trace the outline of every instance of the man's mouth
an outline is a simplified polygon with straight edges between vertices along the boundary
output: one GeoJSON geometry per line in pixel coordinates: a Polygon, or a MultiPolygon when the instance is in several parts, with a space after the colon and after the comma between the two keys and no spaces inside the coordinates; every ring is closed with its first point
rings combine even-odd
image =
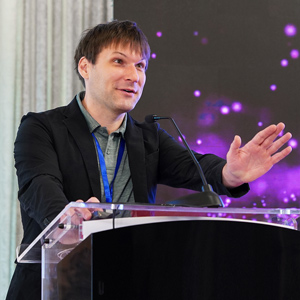
{"type": "Polygon", "coordinates": [[[131,89],[119,89],[122,91],[126,91],[125,92],[134,94],[137,92],[135,90],[131,89]]]}

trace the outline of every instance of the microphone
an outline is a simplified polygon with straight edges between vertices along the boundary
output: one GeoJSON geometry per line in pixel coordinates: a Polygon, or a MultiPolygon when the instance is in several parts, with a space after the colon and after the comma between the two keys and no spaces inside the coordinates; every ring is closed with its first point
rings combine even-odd
{"type": "Polygon", "coordinates": [[[210,184],[208,184],[201,166],[189,146],[173,118],[169,117],[163,117],[154,114],[145,116],[145,122],[148,123],[155,123],[155,122],[163,119],[167,119],[171,121],[183,142],[197,169],[199,174],[202,181],[202,192],[193,194],[176,199],[177,200],[168,201],[167,204],[173,204],[182,206],[215,207],[224,207],[223,201],[218,194],[214,192],[210,184]]]}

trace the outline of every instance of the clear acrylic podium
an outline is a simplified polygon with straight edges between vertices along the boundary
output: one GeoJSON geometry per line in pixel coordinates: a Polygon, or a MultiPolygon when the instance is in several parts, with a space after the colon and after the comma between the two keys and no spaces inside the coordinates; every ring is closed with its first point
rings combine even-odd
{"type": "MultiPolygon", "coordinates": [[[[202,248],[203,244],[208,245],[207,240],[200,243],[201,234],[209,231],[212,226],[218,233],[227,226],[229,231],[239,228],[235,235],[237,245],[243,238],[237,235],[249,234],[255,240],[253,228],[259,232],[265,229],[278,232],[278,239],[282,240],[282,234],[291,234],[292,243],[296,240],[300,242],[300,235],[297,220],[300,215],[300,209],[260,208],[255,209],[237,208],[213,208],[183,207],[168,205],[109,204],[74,203],[70,203],[30,245],[21,245],[17,252],[17,262],[22,263],[42,263],[42,299],[64,299],[58,295],[59,283],[57,279],[58,264],[84,242],[91,246],[96,245],[96,239],[89,240],[91,236],[103,233],[106,236],[128,228],[139,228],[139,234],[143,236],[142,229],[146,228],[145,235],[151,224],[157,224],[156,231],[165,232],[171,238],[174,231],[180,232],[180,228],[190,223],[196,230],[195,240],[185,240],[184,233],[181,239],[183,243],[189,243],[189,253],[193,253],[193,246],[202,248]],[[86,221],[81,218],[80,211],[84,206],[94,210],[102,209],[110,214],[109,218],[86,221]],[[205,226],[198,229],[198,225],[205,226]]],[[[101,247],[101,261],[112,260],[108,266],[114,266],[113,260],[106,252],[108,245],[104,243],[101,247]]],[[[113,298],[97,296],[93,292],[84,299],[113,299],[113,298]]],[[[175,299],[183,299],[187,297],[191,299],[198,299],[192,296],[179,296],[175,299]]],[[[300,246],[293,244],[290,248],[297,248],[300,256],[300,246]]],[[[155,295],[151,298],[143,295],[143,299],[155,299],[155,295]]],[[[214,240],[216,236],[215,232],[209,239],[214,240]]],[[[122,250],[120,250],[118,259],[122,258],[122,250]]],[[[97,237],[97,243],[101,242],[101,236],[97,237]]],[[[278,255],[281,260],[283,250],[278,255]]],[[[209,247],[221,247],[216,244],[209,247]]],[[[226,236],[226,232],[219,235],[226,236]]],[[[186,261],[191,265],[195,262],[190,262],[186,261]]],[[[240,299],[248,299],[241,297],[236,297],[240,299]]],[[[125,234],[129,234],[125,231],[121,231],[125,234]]],[[[299,264],[296,259],[295,265],[299,264]]],[[[182,248],[180,251],[187,251],[182,248]]],[[[177,239],[175,234],[173,239],[177,239]]],[[[155,239],[150,243],[155,243],[155,239]]],[[[169,265],[173,267],[173,262],[169,265]]],[[[116,280],[116,290],[118,285],[116,280]]],[[[158,297],[156,299],[166,299],[158,297]]],[[[283,261],[287,260],[284,256],[283,261]]],[[[218,299],[213,297],[210,299],[218,299]]]]}

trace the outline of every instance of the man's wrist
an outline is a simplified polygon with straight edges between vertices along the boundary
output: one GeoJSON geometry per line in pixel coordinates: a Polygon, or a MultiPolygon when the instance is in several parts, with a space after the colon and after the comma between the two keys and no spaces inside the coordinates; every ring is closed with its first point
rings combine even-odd
{"type": "Polygon", "coordinates": [[[228,165],[226,163],[222,171],[222,182],[225,187],[230,189],[231,188],[235,188],[239,186],[240,186],[246,182],[241,181],[238,177],[233,175],[228,169],[228,165]]]}

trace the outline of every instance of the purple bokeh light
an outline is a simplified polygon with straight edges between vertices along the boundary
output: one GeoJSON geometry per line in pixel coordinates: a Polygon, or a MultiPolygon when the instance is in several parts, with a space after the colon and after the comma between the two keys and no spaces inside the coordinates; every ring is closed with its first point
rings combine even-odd
{"type": "Polygon", "coordinates": [[[197,139],[196,143],[198,144],[196,145],[201,145],[202,144],[202,140],[201,139],[197,139]]]}
{"type": "Polygon", "coordinates": [[[231,104],[233,105],[231,106],[233,111],[238,112],[240,112],[242,109],[242,104],[239,102],[235,102],[231,104]]]}
{"type": "Polygon", "coordinates": [[[291,37],[296,35],[297,33],[297,27],[295,25],[291,24],[287,24],[284,29],[284,31],[286,35],[287,36],[291,37]]]}
{"type": "Polygon", "coordinates": [[[275,84],[272,84],[270,87],[271,90],[274,91],[278,88],[277,87],[275,84]]]}
{"type": "Polygon", "coordinates": [[[281,66],[283,67],[287,67],[288,65],[288,60],[286,59],[282,59],[281,62],[281,66]]]}
{"type": "Polygon", "coordinates": [[[291,146],[293,148],[297,148],[298,144],[298,141],[295,139],[291,139],[288,144],[290,145],[288,146],[291,146]]]}
{"type": "Polygon", "coordinates": [[[230,110],[230,108],[229,107],[224,105],[224,107],[223,105],[220,109],[221,114],[225,114],[223,115],[229,114],[230,110]]]}
{"type": "Polygon", "coordinates": [[[156,57],[156,53],[152,53],[151,55],[152,59],[155,59],[156,57]]]}
{"type": "Polygon", "coordinates": [[[258,122],[258,126],[261,127],[263,126],[263,122],[259,121],[261,122],[258,122]]]}
{"type": "MultiPolygon", "coordinates": [[[[179,136],[178,137],[179,142],[183,142],[182,138],[179,136]]],[[[182,135],[184,139],[186,139],[185,135],[182,135]]]]}
{"type": "Polygon", "coordinates": [[[200,90],[195,90],[194,93],[195,98],[196,97],[200,97],[201,93],[200,90]]]}
{"type": "Polygon", "coordinates": [[[295,49],[292,49],[290,53],[291,58],[293,59],[297,59],[299,56],[299,50],[295,49]]]}
{"type": "Polygon", "coordinates": [[[198,36],[198,31],[194,31],[193,35],[196,36],[198,36]]]}
{"type": "Polygon", "coordinates": [[[208,38],[204,37],[201,39],[201,43],[204,45],[208,44],[208,38]]]}
{"type": "Polygon", "coordinates": [[[199,114],[198,121],[200,126],[210,126],[214,124],[216,120],[215,116],[211,113],[204,113],[206,112],[199,114]]]}
{"type": "Polygon", "coordinates": [[[157,37],[161,37],[162,36],[162,32],[160,31],[159,31],[156,33],[157,37]]]}

